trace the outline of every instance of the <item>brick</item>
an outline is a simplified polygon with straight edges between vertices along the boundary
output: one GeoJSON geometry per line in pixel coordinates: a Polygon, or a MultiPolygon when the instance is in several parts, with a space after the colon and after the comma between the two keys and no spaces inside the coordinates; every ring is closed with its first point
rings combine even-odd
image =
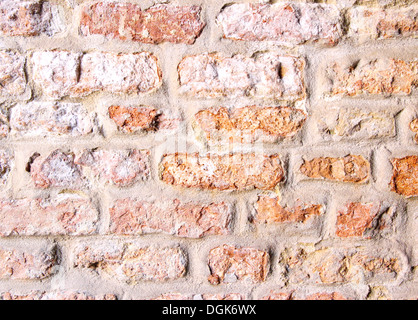
{"type": "Polygon", "coordinates": [[[336,235],[343,238],[354,237],[361,237],[365,236],[365,233],[376,227],[377,221],[376,221],[381,208],[380,203],[356,203],[352,202],[347,204],[338,210],[337,214],[336,235]]]}
{"type": "Polygon", "coordinates": [[[260,300],[276,300],[280,301],[285,300],[292,300],[292,293],[285,292],[281,292],[271,291],[269,294],[261,298],[260,300]]]}
{"type": "Polygon", "coordinates": [[[227,142],[231,143],[236,142],[246,143],[261,142],[276,142],[284,138],[293,136],[299,132],[303,126],[307,117],[305,111],[290,107],[263,107],[249,106],[242,108],[237,108],[229,111],[226,107],[212,108],[199,111],[194,118],[194,126],[198,132],[201,131],[206,140],[211,144],[223,143],[227,142]]]}
{"type": "Polygon", "coordinates": [[[412,197],[418,195],[418,156],[412,155],[401,158],[396,158],[391,160],[393,168],[393,175],[390,184],[391,190],[407,198],[412,197]]]}
{"type": "Polygon", "coordinates": [[[74,249],[74,267],[79,268],[89,268],[99,273],[103,273],[112,278],[129,283],[133,284],[139,281],[155,281],[159,282],[173,280],[184,277],[186,270],[187,259],[184,252],[180,248],[166,247],[162,248],[150,247],[142,247],[132,243],[123,243],[107,241],[102,242],[90,245],[88,244],[81,244],[74,249]]]}
{"type": "Polygon", "coordinates": [[[265,281],[268,273],[269,263],[269,254],[265,251],[249,247],[244,247],[240,248],[228,245],[222,245],[211,250],[208,257],[208,264],[211,274],[208,279],[211,284],[216,285],[222,283],[232,283],[238,280],[245,280],[247,279],[254,283],[259,283],[265,281]]]}
{"type": "Polygon", "coordinates": [[[305,298],[305,300],[347,300],[346,298],[337,292],[328,293],[324,292],[320,293],[317,293],[310,295],[305,298]]]}
{"type": "Polygon", "coordinates": [[[412,132],[415,133],[414,141],[418,144],[418,118],[416,119],[415,119],[411,122],[409,127],[412,132]]]}
{"type": "Polygon", "coordinates": [[[223,32],[225,38],[235,40],[258,41],[273,41],[281,45],[286,45],[290,46],[307,42],[318,42],[331,45],[338,43],[343,34],[341,25],[342,21],[339,11],[336,6],[319,4],[306,4],[288,3],[266,4],[233,4],[224,8],[217,18],[218,23],[222,26],[223,32]]]}
{"type": "Polygon", "coordinates": [[[132,107],[116,106],[112,106],[108,108],[109,116],[115,123],[120,131],[127,133],[137,132],[144,131],[152,131],[157,130],[158,126],[158,112],[155,108],[147,107],[132,107]]]}
{"type": "Polygon", "coordinates": [[[13,133],[17,133],[22,135],[35,136],[50,135],[48,134],[57,135],[82,136],[87,135],[93,131],[93,117],[89,115],[87,109],[80,104],[76,103],[41,102],[31,102],[26,104],[19,104],[11,109],[10,120],[10,125],[13,133]]]}
{"type": "Polygon", "coordinates": [[[348,155],[341,158],[335,158],[325,157],[315,158],[309,161],[305,160],[304,161],[300,168],[300,172],[310,178],[319,179],[325,179],[333,181],[356,183],[363,183],[368,181],[370,177],[370,164],[363,156],[357,155],[348,155]]]}
{"type": "Polygon", "coordinates": [[[110,150],[98,149],[96,150],[87,150],[77,155],[74,161],[74,163],[83,167],[84,171],[87,169],[91,171],[91,175],[104,184],[112,184],[121,187],[127,187],[132,185],[139,181],[147,180],[150,174],[149,151],[143,151],[134,149],[122,150],[110,150]]]}
{"type": "Polygon", "coordinates": [[[275,223],[296,222],[300,222],[304,223],[313,217],[318,216],[323,214],[323,209],[322,205],[306,205],[302,203],[298,204],[293,208],[282,207],[280,204],[280,199],[267,196],[259,196],[258,200],[255,205],[256,209],[256,214],[254,217],[253,221],[258,224],[270,224],[275,223]]]}
{"type": "Polygon", "coordinates": [[[255,188],[265,190],[274,189],[284,178],[284,172],[278,155],[270,155],[270,156],[252,153],[250,154],[240,154],[218,155],[211,154],[204,156],[200,156],[197,154],[177,154],[165,155],[161,163],[161,177],[162,181],[168,184],[188,188],[195,188],[211,190],[246,190],[255,188]]]}
{"type": "Polygon", "coordinates": [[[83,8],[81,15],[80,28],[80,33],[85,36],[95,34],[103,35],[111,39],[129,40],[153,44],[159,44],[164,42],[193,44],[203,29],[205,25],[200,16],[201,8],[198,6],[178,6],[163,4],[156,5],[146,10],[141,10],[140,6],[132,3],[113,3],[97,2],[83,8]]]}
{"type": "Polygon", "coordinates": [[[25,72],[24,68],[26,59],[23,56],[16,52],[7,50],[2,50],[0,53],[0,97],[17,97],[23,95],[27,89],[25,72]]]}
{"type": "Polygon", "coordinates": [[[245,296],[235,293],[230,293],[226,294],[222,293],[218,294],[201,294],[189,295],[178,293],[167,293],[151,300],[245,300],[245,296]]]}
{"type": "Polygon", "coordinates": [[[364,283],[369,284],[377,282],[388,283],[397,279],[403,269],[403,264],[398,254],[387,252],[378,248],[360,248],[352,247],[348,248],[338,247],[328,247],[316,250],[316,249],[309,247],[288,248],[280,255],[279,264],[283,269],[283,275],[290,284],[337,284],[354,283],[352,284],[364,283]]]}
{"type": "Polygon", "coordinates": [[[92,295],[87,293],[74,291],[32,291],[26,294],[18,294],[11,292],[5,292],[0,295],[0,300],[89,300],[116,300],[116,296],[112,294],[98,295],[92,295]]]}
{"type": "Polygon", "coordinates": [[[143,201],[127,198],[114,201],[110,210],[110,232],[116,234],[131,235],[160,232],[174,235],[182,237],[196,238],[200,238],[207,235],[222,235],[230,233],[232,214],[232,207],[223,202],[204,205],[196,203],[182,203],[177,199],[170,201],[164,201],[160,199],[152,202],[148,201],[143,201]]]}
{"type": "Polygon", "coordinates": [[[208,53],[192,56],[188,56],[183,59],[178,67],[180,86],[181,84],[180,92],[186,95],[201,98],[208,98],[249,96],[259,98],[270,98],[294,101],[304,98],[305,94],[305,88],[303,77],[305,63],[302,59],[291,56],[281,56],[270,52],[257,54],[250,58],[242,55],[236,55],[230,57],[217,53],[208,53]]]}
{"type": "Polygon", "coordinates": [[[415,7],[401,8],[394,8],[386,9],[362,7],[356,7],[350,11],[350,27],[349,36],[365,36],[372,39],[380,39],[397,38],[414,37],[418,36],[418,23],[417,21],[418,11],[415,7]]]}
{"type": "Polygon", "coordinates": [[[366,94],[375,95],[410,94],[413,88],[417,87],[418,77],[418,60],[406,61],[398,59],[374,59],[376,60],[360,61],[349,67],[344,67],[336,62],[329,71],[331,80],[333,82],[331,92],[333,95],[348,96],[354,96],[362,94],[366,94]]]}
{"type": "Polygon", "coordinates": [[[0,279],[23,280],[41,280],[50,277],[55,271],[55,267],[57,263],[57,258],[54,249],[48,248],[40,248],[33,250],[12,249],[6,248],[0,248],[0,279]]]}
{"type": "Polygon", "coordinates": [[[0,200],[0,220],[4,222],[0,226],[0,235],[4,237],[9,236],[59,235],[87,235],[95,233],[97,228],[98,216],[98,212],[90,200],[75,195],[69,196],[60,195],[59,197],[46,199],[40,198],[31,199],[27,198],[15,200],[0,200]]]}
{"type": "Polygon", "coordinates": [[[44,34],[51,36],[58,32],[63,31],[64,27],[61,22],[57,17],[57,13],[53,6],[47,2],[39,1],[27,1],[3,0],[0,4],[0,32],[6,36],[37,36],[44,34]]]}
{"type": "Polygon", "coordinates": [[[61,98],[66,96],[75,97],[79,97],[86,96],[94,92],[98,91],[121,94],[131,94],[146,93],[154,90],[161,86],[161,71],[156,57],[150,53],[146,52],[128,54],[103,52],[81,53],[65,51],[39,51],[32,54],[33,79],[41,88],[44,94],[51,98],[61,98]]]}
{"type": "Polygon", "coordinates": [[[13,157],[9,152],[4,150],[0,150],[0,186],[5,186],[8,180],[11,171],[13,166],[13,157]]]}

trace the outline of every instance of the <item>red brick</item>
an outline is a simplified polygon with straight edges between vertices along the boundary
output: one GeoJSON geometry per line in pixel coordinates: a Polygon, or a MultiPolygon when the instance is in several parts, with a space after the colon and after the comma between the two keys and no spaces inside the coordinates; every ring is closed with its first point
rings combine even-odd
{"type": "Polygon", "coordinates": [[[212,203],[208,205],[204,205],[196,203],[182,203],[178,200],[168,201],[141,201],[127,198],[115,201],[110,209],[110,232],[113,233],[127,235],[161,232],[182,237],[199,238],[208,235],[216,235],[229,234],[232,215],[232,207],[223,202],[221,203],[212,203]]]}
{"type": "Polygon", "coordinates": [[[273,41],[283,45],[290,45],[301,44],[305,42],[319,42],[327,44],[334,44],[338,42],[342,35],[341,19],[339,11],[336,6],[319,4],[301,4],[293,3],[259,4],[250,3],[248,4],[232,4],[223,9],[217,19],[223,30],[225,38],[236,40],[259,41],[273,41]]]}
{"type": "Polygon", "coordinates": [[[86,108],[80,104],[74,103],[40,102],[31,102],[27,104],[20,104],[12,108],[10,118],[10,126],[13,131],[23,135],[32,135],[36,136],[52,134],[57,135],[84,136],[92,132],[93,128],[93,120],[90,116],[86,108]]]}
{"type": "Polygon", "coordinates": [[[161,180],[168,184],[189,188],[196,188],[214,190],[244,190],[256,188],[265,190],[274,189],[284,178],[284,172],[278,155],[264,155],[252,153],[248,154],[214,155],[200,156],[197,154],[173,154],[164,156],[161,165],[161,180]]]}
{"type": "Polygon", "coordinates": [[[8,51],[2,50],[0,53],[0,97],[17,97],[25,93],[26,89],[27,89],[25,72],[24,68],[26,59],[21,55],[13,51],[7,50],[8,51]]]}
{"type": "Polygon", "coordinates": [[[347,299],[337,292],[328,293],[324,292],[322,293],[317,293],[310,295],[305,298],[305,300],[347,300],[347,299]]]}
{"type": "Polygon", "coordinates": [[[280,56],[274,53],[260,53],[250,58],[242,55],[236,55],[230,57],[217,53],[205,54],[185,57],[181,62],[178,67],[180,86],[181,84],[180,92],[188,96],[193,96],[203,98],[230,97],[249,96],[259,98],[272,98],[295,101],[304,98],[305,94],[305,88],[303,78],[305,63],[302,59],[291,56],[280,56]]]}
{"type": "Polygon", "coordinates": [[[324,179],[336,181],[356,183],[362,183],[367,182],[370,176],[370,164],[364,157],[357,155],[349,155],[342,158],[333,158],[325,157],[315,158],[308,161],[306,159],[300,168],[301,173],[310,178],[319,179],[324,179]]]}
{"type": "Polygon", "coordinates": [[[415,133],[414,141],[418,144],[418,118],[416,119],[415,119],[411,122],[409,127],[411,131],[415,133]]]}
{"type": "Polygon", "coordinates": [[[151,300],[245,300],[245,296],[235,293],[223,294],[225,293],[217,294],[203,294],[189,295],[178,293],[167,293],[151,300]]]}
{"type": "Polygon", "coordinates": [[[5,186],[8,180],[11,171],[13,166],[13,157],[9,152],[4,150],[0,150],[0,186],[5,186]]]}
{"type": "Polygon", "coordinates": [[[370,94],[374,95],[379,94],[387,95],[394,94],[410,94],[413,88],[417,87],[418,79],[418,60],[409,61],[405,61],[398,59],[374,59],[376,60],[362,61],[358,62],[354,65],[349,67],[344,67],[338,63],[334,64],[330,71],[331,81],[333,82],[331,92],[335,95],[342,95],[355,96],[361,94],[370,94]]]}
{"type": "Polygon", "coordinates": [[[195,116],[195,128],[202,131],[206,140],[211,144],[230,142],[252,143],[257,141],[264,142],[276,142],[284,138],[293,136],[300,131],[307,117],[304,111],[290,107],[264,107],[251,106],[230,110],[224,107],[216,108],[212,108],[200,111],[195,116]]]}
{"type": "Polygon", "coordinates": [[[415,7],[401,8],[390,8],[386,9],[362,7],[356,7],[350,11],[350,35],[365,36],[374,39],[383,39],[405,37],[414,37],[418,36],[418,24],[417,19],[418,11],[415,7]]]}
{"type": "Polygon", "coordinates": [[[101,241],[100,243],[88,244],[80,244],[73,250],[75,259],[74,266],[78,268],[89,268],[99,273],[103,273],[112,278],[133,284],[139,281],[165,281],[178,279],[185,276],[187,260],[185,254],[181,249],[167,247],[163,248],[149,247],[142,247],[132,243],[122,243],[114,241],[101,241]]]}
{"type": "Polygon", "coordinates": [[[38,83],[42,90],[48,97],[55,98],[59,98],[67,96],[74,97],[80,97],[85,96],[97,91],[122,94],[134,94],[150,92],[161,86],[161,71],[156,57],[150,53],[146,52],[129,54],[102,52],[80,53],[64,51],[44,51],[42,52],[34,52],[32,56],[33,76],[34,81],[38,83]]]}
{"type": "Polygon", "coordinates": [[[94,233],[96,231],[98,218],[98,211],[89,200],[74,195],[72,196],[62,196],[51,199],[34,198],[36,199],[0,200],[0,220],[3,221],[0,227],[0,236],[22,236],[45,235],[85,235],[94,233]]]}
{"type": "Polygon", "coordinates": [[[297,293],[291,292],[292,293],[285,292],[281,292],[272,291],[270,294],[262,298],[261,300],[347,300],[347,299],[337,292],[333,292],[329,293],[327,292],[323,292],[312,294],[308,296],[303,297],[297,293]]]}
{"type": "Polygon", "coordinates": [[[292,300],[292,293],[284,292],[279,292],[271,291],[268,295],[261,298],[261,300],[280,300],[278,301],[285,300],[292,300]]]}
{"type": "Polygon", "coordinates": [[[54,249],[48,248],[41,248],[29,250],[30,249],[16,249],[0,248],[0,279],[25,280],[38,280],[50,277],[55,271],[55,266],[57,263],[57,258],[54,249]]]}
{"type": "Polygon", "coordinates": [[[71,291],[32,291],[26,294],[18,294],[11,292],[7,292],[0,294],[0,300],[90,300],[116,300],[116,296],[112,294],[98,295],[91,295],[83,292],[71,291]]]}
{"type": "Polygon", "coordinates": [[[228,245],[223,245],[209,251],[208,264],[211,274],[208,279],[211,284],[230,283],[240,280],[244,280],[248,279],[255,283],[257,283],[265,281],[268,273],[269,259],[269,254],[265,251],[247,247],[240,248],[228,245]]]}
{"type": "Polygon", "coordinates": [[[155,108],[147,107],[132,107],[116,106],[112,106],[108,108],[109,117],[116,123],[119,130],[126,133],[130,133],[140,131],[152,131],[157,130],[158,112],[155,108]]]}
{"type": "Polygon", "coordinates": [[[254,218],[254,222],[261,224],[261,223],[268,224],[276,223],[295,222],[305,222],[313,217],[321,215],[323,213],[323,209],[321,205],[311,205],[299,204],[293,208],[285,208],[280,205],[280,199],[267,196],[259,196],[258,200],[255,205],[256,207],[256,214],[254,218]]]}
{"type": "Polygon", "coordinates": [[[396,158],[391,160],[393,168],[393,175],[390,184],[391,190],[407,198],[412,197],[418,195],[418,156],[412,155],[401,158],[396,158]]]}
{"type": "Polygon", "coordinates": [[[178,6],[162,4],[156,5],[146,10],[141,10],[140,6],[132,3],[113,3],[97,2],[83,8],[80,24],[80,33],[85,36],[93,34],[99,34],[111,39],[116,38],[122,40],[131,40],[146,43],[157,44],[165,42],[193,44],[195,40],[200,34],[205,25],[200,18],[200,7],[196,6],[178,6]]]}

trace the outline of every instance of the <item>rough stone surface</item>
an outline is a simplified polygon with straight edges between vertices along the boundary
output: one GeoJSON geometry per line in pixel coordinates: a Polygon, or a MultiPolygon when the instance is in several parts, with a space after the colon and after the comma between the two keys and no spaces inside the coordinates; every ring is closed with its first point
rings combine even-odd
{"type": "Polygon", "coordinates": [[[0,53],[0,97],[17,97],[25,93],[26,89],[26,79],[24,67],[26,59],[23,56],[16,52],[8,50],[2,50],[0,53]]]}
{"type": "Polygon", "coordinates": [[[360,183],[367,182],[370,177],[370,164],[363,156],[357,155],[347,155],[346,157],[340,158],[335,158],[325,157],[315,158],[309,161],[305,160],[304,161],[300,168],[300,172],[310,178],[319,179],[324,179],[343,182],[360,183]]]}
{"type": "Polygon", "coordinates": [[[5,186],[8,180],[11,171],[13,166],[13,157],[10,153],[10,152],[4,150],[0,150],[0,186],[5,186]]]}
{"type": "Polygon", "coordinates": [[[302,59],[291,56],[280,56],[274,53],[269,52],[265,53],[261,53],[253,57],[247,57],[237,54],[230,58],[218,53],[203,54],[185,57],[178,66],[180,86],[181,84],[180,92],[188,96],[203,98],[251,96],[254,97],[273,98],[287,100],[297,100],[302,99],[305,95],[305,87],[303,79],[303,75],[305,63],[302,59]]]}
{"type": "Polygon", "coordinates": [[[271,291],[270,294],[262,298],[261,300],[347,300],[344,296],[337,292],[333,292],[329,293],[325,292],[316,293],[306,296],[301,295],[297,292],[290,292],[292,293],[285,292],[281,292],[271,291]]]}
{"type": "Polygon", "coordinates": [[[254,218],[254,223],[269,224],[273,223],[296,222],[301,222],[303,223],[310,219],[323,213],[323,209],[321,205],[306,205],[302,203],[293,208],[288,208],[280,206],[280,199],[267,196],[260,196],[257,201],[255,205],[256,209],[256,214],[254,218]]]}
{"type": "Polygon", "coordinates": [[[208,280],[210,283],[216,285],[222,283],[232,283],[238,280],[244,280],[248,279],[256,283],[265,281],[268,273],[269,261],[269,254],[265,251],[247,247],[240,248],[229,245],[223,245],[213,249],[209,253],[208,264],[211,274],[208,280]]]}
{"type": "Polygon", "coordinates": [[[110,232],[116,234],[131,235],[149,233],[161,232],[182,237],[196,238],[200,238],[207,235],[216,235],[229,234],[232,217],[232,210],[231,206],[224,203],[212,203],[208,205],[203,205],[195,203],[182,203],[177,199],[170,201],[163,201],[161,200],[152,202],[136,200],[127,198],[115,201],[110,209],[110,232]]]}
{"type": "Polygon", "coordinates": [[[17,294],[13,292],[5,292],[0,295],[0,300],[89,300],[117,300],[116,296],[112,294],[98,295],[93,295],[86,293],[82,292],[70,291],[32,291],[25,294],[17,294]]]}
{"type": "Polygon", "coordinates": [[[403,158],[396,158],[391,160],[393,168],[393,175],[390,184],[391,190],[399,194],[408,198],[409,197],[418,196],[418,156],[413,155],[411,156],[407,156],[403,158]]]}
{"type": "Polygon", "coordinates": [[[417,85],[418,79],[418,60],[409,61],[405,61],[398,59],[388,59],[364,60],[358,61],[354,66],[344,67],[336,62],[329,71],[331,80],[333,82],[331,91],[333,95],[354,96],[361,94],[370,94],[374,95],[379,94],[385,95],[398,94],[410,94],[417,85]]]}
{"type": "Polygon", "coordinates": [[[129,54],[102,52],[81,53],[65,51],[39,51],[32,54],[32,58],[33,78],[42,89],[45,95],[51,98],[61,98],[66,96],[75,97],[80,97],[85,96],[97,91],[101,91],[120,94],[136,94],[149,92],[156,89],[161,86],[161,71],[158,65],[157,57],[147,52],[129,54]]]}
{"type": "Polygon", "coordinates": [[[236,40],[259,41],[267,40],[276,42],[283,45],[289,45],[300,44],[309,41],[330,44],[334,44],[338,42],[342,35],[341,18],[340,13],[336,6],[319,4],[302,4],[292,3],[260,4],[251,3],[247,4],[233,4],[224,8],[217,18],[218,23],[221,25],[225,38],[236,40]]]}
{"type": "Polygon", "coordinates": [[[122,243],[105,241],[94,245],[82,244],[78,245],[74,250],[74,267],[79,268],[89,268],[98,272],[107,274],[107,276],[118,280],[134,284],[139,281],[165,281],[178,279],[185,276],[187,260],[185,254],[181,249],[168,247],[163,248],[145,247],[141,247],[132,243],[122,243]]]}
{"type": "Polygon", "coordinates": [[[77,196],[68,196],[63,195],[52,199],[44,199],[40,198],[32,199],[4,200],[0,200],[0,220],[3,221],[0,227],[0,236],[6,236],[61,235],[86,235],[94,233],[97,229],[98,215],[98,211],[93,205],[90,200],[77,196]]]}
{"type": "Polygon", "coordinates": [[[151,300],[245,300],[245,297],[243,295],[235,293],[221,294],[201,294],[189,295],[178,293],[167,293],[151,300]]]}
{"type": "Polygon", "coordinates": [[[82,12],[80,26],[80,32],[83,36],[94,34],[98,34],[103,35],[110,39],[115,38],[122,40],[129,40],[154,44],[165,42],[193,44],[195,40],[200,34],[205,25],[200,18],[200,14],[201,8],[197,6],[178,6],[162,4],[156,5],[146,10],[142,11],[139,5],[128,3],[114,3],[98,2],[93,4],[85,6],[82,12]]]}
{"type": "Polygon", "coordinates": [[[196,188],[214,190],[243,190],[256,188],[265,190],[274,189],[284,178],[284,172],[278,155],[262,155],[253,153],[251,154],[244,154],[216,155],[212,154],[205,156],[200,156],[197,154],[176,154],[166,155],[161,162],[161,177],[162,181],[168,184],[189,188],[196,188]]]}
{"type": "Polygon", "coordinates": [[[212,108],[199,111],[195,116],[195,127],[203,132],[203,135],[210,144],[225,143],[252,143],[257,141],[264,142],[274,142],[287,137],[291,137],[300,131],[307,117],[304,111],[290,107],[264,107],[251,106],[242,108],[235,108],[232,110],[223,107],[217,108],[212,108]]]}
{"type": "Polygon", "coordinates": [[[416,119],[415,119],[411,122],[409,127],[412,132],[416,133],[414,139],[415,143],[417,143],[418,145],[418,118],[416,119]]]}

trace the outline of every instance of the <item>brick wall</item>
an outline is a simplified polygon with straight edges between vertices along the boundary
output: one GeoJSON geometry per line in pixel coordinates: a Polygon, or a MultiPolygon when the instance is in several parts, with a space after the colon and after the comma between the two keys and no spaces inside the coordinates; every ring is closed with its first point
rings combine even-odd
{"type": "Polygon", "coordinates": [[[0,6],[0,299],[417,299],[418,139],[418,7],[415,0],[359,0],[270,2],[208,0],[160,1],[2,0],[0,6]]]}

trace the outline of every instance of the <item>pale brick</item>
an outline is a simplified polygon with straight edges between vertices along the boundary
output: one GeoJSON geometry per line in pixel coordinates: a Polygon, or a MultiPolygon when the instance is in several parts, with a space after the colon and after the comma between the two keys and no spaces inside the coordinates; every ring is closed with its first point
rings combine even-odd
{"type": "Polygon", "coordinates": [[[194,126],[198,132],[202,131],[202,136],[211,144],[218,144],[238,142],[242,143],[265,142],[277,142],[287,137],[291,137],[300,131],[307,118],[305,111],[290,107],[265,107],[249,106],[249,107],[229,109],[223,107],[206,109],[198,112],[194,118],[194,126]]]}
{"type": "Polygon", "coordinates": [[[310,160],[303,160],[303,163],[300,168],[300,172],[309,178],[320,179],[325,179],[335,181],[357,183],[363,183],[368,181],[370,177],[370,163],[363,156],[357,155],[347,155],[347,156],[340,158],[321,157],[310,160]]]}
{"type": "Polygon", "coordinates": [[[0,200],[0,220],[3,221],[0,227],[0,236],[6,236],[60,235],[86,235],[94,233],[97,229],[98,215],[98,211],[93,205],[90,200],[77,196],[67,196],[61,195],[58,197],[50,199],[36,198],[32,199],[4,200],[0,200]]]}
{"type": "Polygon", "coordinates": [[[232,216],[232,207],[223,202],[221,203],[213,203],[206,205],[195,203],[182,203],[178,200],[168,201],[159,200],[154,202],[135,200],[127,198],[115,201],[110,209],[110,232],[116,234],[131,235],[160,232],[174,235],[182,237],[196,238],[200,238],[207,235],[221,235],[230,233],[230,227],[232,216]]]}
{"type": "Polygon", "coordinates": [[[5,186],[8,180],[11,171],[13,166],[13,157],[10,153],[10,152],[4,150],[0,150],[0,186],[5,186]]]}
{"type": "Polygon", "coordinates": [[[196,6],[178,6],[163,4],[156,5],[146,10],[141,10],[140,6],[132,3],[115,3],[98,2],[85,6],[82,11],[80,25],[80,33],[85,36],[95,34],[100,34],[112,39],[128,40],[154,44],[165,42],[193,44],[195,40],[200,34],[205,25],[200,18],[200,7],[196,6]]]}
{"type": "Polygon", "coordinates": [[[401,158],[396,158],[391,160],[393,168],[393,175],[390,184],[391,190],[407,198],[412,197],[418,195],[418,156],[412,155],[401,158]]]}
{"type": "Polygon", "coordinates": [[[231,58],[218,53],[211,53],[185,57],[181,62],[178,67],[180,86],[181,84],[180,92],[188,96],[193,96],[201,98],[231,97],[248,96],[259,98],[272,98],[286,100],[298,100],[304,98],[305,94],[305,89],[303,77],[305,63],[302,59],[291,56],[282,56],[272,53],[261,53],[251,58],[241,55],[235,55],[231,58]]]}
{"type": "Polygon", "coordinates": [[[211,274],[208,279],[209,283],[216,285],[222,283],[232,283],[238,280],[250,280],[254,283],[259,283],[265,281],[268,273],[269,263],[269,254],[265,251],[248,247],[242,247],[240,248],[228,245],[223,245],[211,250],[208,257],[208,264],[211,274]]]}
{"type": "Polygon", "coordinates": [[[75,257],[74,266],[78,268],[89,268],[99,273],[103,273],[112,278],[133,284],[139,281],[157,281],[159,282],[178,279],[185,276],[187,260],[185,254],[182,249],[167,247],[163,248],[149,247],[142,247],[132,243],[121,244],[117,242],[103,241],[92,245],[86,244],[80,244],[73,250],[75,257]]]}
{"type": "Polygon", "coordinates": [[[18,53],[13,51],[6,51],[2,50],[0,53],[0,97],[17,97],[23,95],[27,89],[25,72],[24,68],[26,59],[18,53]]]}
{"type": "Polygon", "coordinates": [[[309,295],[308,296],[299,294],[294,292],[289,293],[287,292],[281,292],[272,291],[270,294],[262,298],[261,300],[347,300],[344,296],[337,292],[332,292],[330,293],[326,292],[322,292],[316,293],[309,295]]]}
{"type": "Polygon", "coordinates": [[[49,248],[40,248],[29,250],[18,249],[0,248],[0,279],[25,280],[39,280],[50,277],[55,271],[55,267],[57,263],[57,258],[54,249],[49,248]]]}
{"type": "Polygon", "coordinates": [[[92,295],[87,293],[75,291],[32,291],[25,294],[19,294],[12,292],[5,292],[0,295],[0,300],[89,300],[116,300],[116,296],[112,294],[98,295],[92,295]]]}
{"type": "Polygon", "coordinates": [[[92,132],[93,128],[93,116],[90,116],[86,108],[80,104],[74,103],[33,102],[26,104],[19,104],[12,108],[10,116],[10,125],[13,133],[30,136],[55,135],[83,136],[92,132]]]}
{"type": "Polygon", "coordinates": [[[330,78],[332,82],[331,92],[333,95],[348,96],[354,96],[362,94],[380,95],[403,94],[410,94],[417,85],[418,81],[418,60],[407,61],[396,59],[376,59],[374,60],[362,60],[351,66],[346,67],[336,62],[329,70],[330,78]]]}
{"type": "Polygon", "coordinates": [[[278,3],[274,4],[266,4],[250,3],[248,4],[233,4],[224,8],[217,18],[218,23],[222,26],[223,32],[225,38],[236,40],[259,41],[273,41],[281,45],[290,45],[301,44],[307,42],[318,42],[332,45],[338,43],[343,34],[341,25],[342,21],[339,11],[336,6],[319,4],[278,3]]]}
{"type": "Polygon", "coordinates": [[[410,123],[409,127],[412,132],[415,133],[414,141],[418,144],[418,118],[416,119],[415,119],[410,123]]]}
{"type": "Polygon", "coordinates": [[[284,178],[284,170],[278,155],[264,155],[252,153],[250,154],[240,154],[218,155],[211,154],[204,156],[200,156],[197,154],[173,154],[164,156],[161,165],[161,177],[162,181],[168,184],[189,188],[196,188],[214,190],[246,190],[256,188],[265,190],[274,189],[284,178]]]}
{"type": "Polygon", "coordinates": [[[221,300],[219,301],[226,300],[245,300],[245,296],[242,295],[237,293],[230,293],[226,294],[222,293],[216,294],[200,294],[190,295],[178,293],[166,293],[168,294],[163,294],[156,298],[151,299],[154,300],[221,300]]]}
{"type": "Polygon", "coordinates": [[[161,86],[161,71],[156,57],[147,52],[128,54],[121,54],[101,52],[84,53],[86,54],[64,51],[45,51],[41,52],[34,52],[32,56],[33,77],[44,93],[51,98],[61,98],[66,96],[75,97],[85,96],[97,91],[122,94],[146,93],[156,89],[161,86]]]}

